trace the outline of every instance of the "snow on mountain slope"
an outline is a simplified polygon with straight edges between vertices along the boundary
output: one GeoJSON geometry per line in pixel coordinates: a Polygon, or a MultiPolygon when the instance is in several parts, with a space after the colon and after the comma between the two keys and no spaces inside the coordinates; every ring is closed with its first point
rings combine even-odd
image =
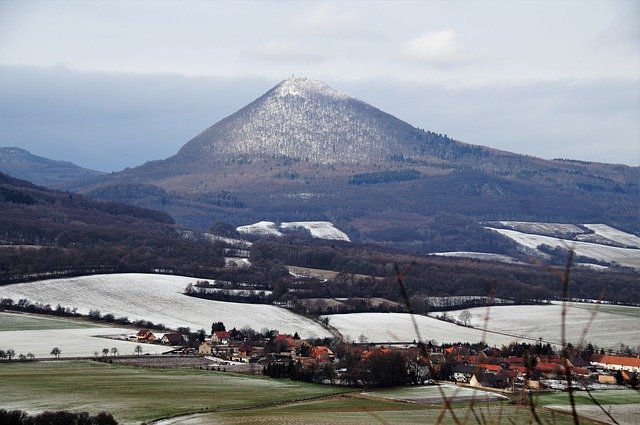
{"type": "Polygon", "coordinates": [[[258,235],[262,235],[283,236],[282,232],[279,231],[276,223],[268,221],[262,221],[249,225],[239,226],[236,230],[241,233],[246,234],[258,235]]]}
{"type": "Polygon", "coordinates": [[[258,235],[262,235],[283,236],[285,231],[294,231],[300,229],[308,230],[312,237],[321,239],[350,241],[348,235],[336,228],[331,222],[323,221],[286,222],[280,223],[280,225],[269,221],[262,221],[257,223],[249,225],[241,226],[236,229],[239,233],[258,235]]]}
{"type": "Polygon", "coordinates": [[[336,228],[332,223],[324,221],[309,221],[307,222],[293,222],[281,223],[280,228],[285,229],[292,229],[303,228],[308,230],[313,237],[321,239],[336,240],[350,241],[349,237],[343,232],[336,228]]]}
{"type": "Polygon", "coordinates": [[[439,143],[451,144],[450,139],[420,130],[364,102],[333,89],[321,82],[303,78],[290,78],[282,82],[242,109],[205,130],[181,148],[175,158],[187,157],[201,163],[213,162],[221,160],[236,160],[240,157],[252,157],[275,158],[286,157],[317,164],[347,163],[352,164],[378,164],[393,155],[415,156],[424,154],[425,150],[439,143]]]}
{"type": "Polygon", "coordinates": [[[634,268],[640,271],[640,249],[623,248],[588,242],[585,242],[526,233],[512,230],[502,229],[487,227],[487,228],[497,232],[513,240],[525,248],[544,257],[546,255],[538,249],[543,245],[565,249],[572,249],[577,256],[582,256],[609,263],[616,263],[622,266],[634,268]]]}
{"type": "Polygon", "coordinates": [[[585,224],[584,226],[594,231],[598,235],[605,238],[618,243],[622,244],[626,246],[630,246],[640,248],[640,237],[627,233],[611,227],[605,224],[585,224]]]}
{"type": "Polygon", "coordinates": [[[467,258],[480,260],[495,261],[506,263],[515,264],[523,264],[517,260],[512,257],[505,255],[489,253],[479,252],[458,251],[456,252],[446,252],[432,253],[429,255],[443,256],[448,257],[452,257],[467,258]]]}
{"type": "Polygon", "coordinates": [[[509,229],[525,233],[542,235],[555,237],[572,238],[576,235],[586,233],[586,231],[577,225],[560,223],[532,222],[510,221],[500,221],[499,224],[509,229]]]}

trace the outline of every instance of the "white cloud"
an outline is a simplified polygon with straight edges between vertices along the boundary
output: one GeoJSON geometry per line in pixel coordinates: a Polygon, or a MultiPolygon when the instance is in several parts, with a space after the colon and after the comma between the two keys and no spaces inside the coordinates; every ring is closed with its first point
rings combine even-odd
{"type": "Polygon", "coordinates": [[[310,37],[314,36],[333,37],[359,37],[373,34],[372,32],[366,29],[355,14],[346,13],[338,9],[335,3],[331,2],[325,2],[317,5],[312,11],[293,26],[293,32],[298,35],[310,37]]]}
{"type": "Polygon", "coordinates": [[[444,30],[426,33],[413,38],[407,41],[402,47],[401,52],[401,56],[406,59],[413,61],[438,65],[451,65],[461,61],[461,49],[456,32],[451,29],[444,30]]]}
{"type": "Polygon", "coordinates": [[[305,47],[291,42],[275,41],[270,41],[263,44],[256,45],[246,50],[246,53],[253,58],[272,61],[286,61],[309,62],[319,62],[323,59],[311,49],[305,47]]]}

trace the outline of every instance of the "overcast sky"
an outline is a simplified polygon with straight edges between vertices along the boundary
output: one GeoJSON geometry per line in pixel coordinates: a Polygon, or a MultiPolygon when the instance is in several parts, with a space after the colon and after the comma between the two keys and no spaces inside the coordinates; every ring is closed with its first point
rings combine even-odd
{"type": "Polygon", "coordinates": [[[193,136],[267,91],[281,80],[293,74],[318,79],[363,100],[418,127],[444,133],[459,140],[547,158],[559,157],[639,165],[640,158],[639,123],[640,105],[639,0],[542,1],[275,1],[191,2],[95,1],[91,2],[0,0],[0,146],[19,146],[46,157],[69,160],[89,168],[112,171],[172,155],[193,136]]]}

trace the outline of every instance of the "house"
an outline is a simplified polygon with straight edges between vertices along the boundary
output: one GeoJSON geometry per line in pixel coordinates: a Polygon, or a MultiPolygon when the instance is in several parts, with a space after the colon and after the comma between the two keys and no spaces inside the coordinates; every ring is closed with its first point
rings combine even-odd
{"type": "Polygon", "coordinates": [[[225,331],[217,331],[212,334],[212,335],[211,339],[212,343],[219,344],[227,345],[229,342],[231,337],[229,332],[225,331]]]}
{"type": "Polygon", "coordinates": [[[165,333],[160,340],[163,344],[176,345],[180,345],[184,343],[184,339],[182,335],[178,333],[165,333]]]}
{"type": "Polygon", "coordinates": [[[615,376],[610,375],[606,375],[600,374],[597,378],[599,383],[605,384],[609,384],[613,385],[617,384],[617,381],[615,376]]]}
{"type": "Polygon", "coordinates": [[[136,334],[136,338],[138,342],[153,342],[157,340],[158,339],[154,333],[148,329],[142,329],[136,334]]]}
{"type": "Polygon", "coordinates": [[[332,350],[325,346],[315,346],[310,349],[309,357],[316,360],[317,362],[321,362],[323,363],[332,361],[335,357],[335,356],[332,350]]]}
{"type": "Polygon", "coordinates": [[[453,368],[453,372],[454,378],[457,383],[469,383],[473,374],[476,370],[476,366],[467,365],[460,363],[453,368]]]}
{"type": "Polygon", "coordinates": [[[534,371],[537,373],[548,378],[554,378],[558,375],[564,373],[564,368],[561,364],[545,362],[540,362],[536,364],[534,371]]]}
{"type": "Polygon", "coordinates": [[[590,371],[586,368],[582,367],[572,367],[574,368],[570,368],[572,375],[584,377],[588,377],[590,375],[590,371]]]}
{"type": "Polygon", "coordinates": [[[484,371],[480,371],[473,374],[470,381],[470,385],[474,387],[501,388],[507,387],[508,383],[506,379],[502,376],[493,373],[489,373],[484,371]]]}
{"type": "Polygon", "coordinates": [[[254,350],[254,349],[251,345],[247,344],[241,344],[237,349],[238,353],[244,356],[250,357],[254,350]]]}
{"type": "Polygon", "coordinates": [[[513,355],[506,358],[506,362],[513,366],[523,366],[524,364],[524,358],[519,356],[515,356],[513,355]]]}
{"type": "Polygon", "coordinates": [[[516,383],[523,380],[523,376],[519,371],[511,369],[502,369],[496,374],[504,379],[509,387],[515,388],[516,383]]]}
{"type": "Polygon", "coordinates": [[[251,359],[252,353],[254,352],[254,348],[251,345],[243,343],[238,347],[232,357],[232,360],[240,362],[249,363],[251,359]]]}
{"type": "Polygon", "coordinates": [[[489,373],[497,374],[503,369],[502,366],[495,364],[491,364],[483,363],[478,365],[478,368],[482,368],[483,369],[489,373]]]}
{"type": "Polygon", "coordinates": [[[199,345],[198,354],[203,355],[211,355],[212,353],[212,344],[210,339],[206,339],[204,342],[199,345]]]}
{"type": "Polygon", "coordinates": [[[591,360],[591,365],[604,370],[613,371],[625,371],[633,373],[637,373],[640,372],[640,358],[606,355],[601,355],[597,356],[593,356],[591,360]]]}
{"type": "Polygon", "coordinates": [[[429,354],[429,363],[431,367],[431,371],[435,374],[439,374],[447,363],[445,356],[441,353],[437,353],[431,352],[429,354]]]}
{"type": "Polygon", "coordinates": [[[364,360],[368,360],[372,357],[376,355],[384,355],[389,354],[393,351],[389,348],[385,348],[383,347],[381,348],[375,348],[371,350],[366,350],[362,352],[361,359],[364,360]]]}

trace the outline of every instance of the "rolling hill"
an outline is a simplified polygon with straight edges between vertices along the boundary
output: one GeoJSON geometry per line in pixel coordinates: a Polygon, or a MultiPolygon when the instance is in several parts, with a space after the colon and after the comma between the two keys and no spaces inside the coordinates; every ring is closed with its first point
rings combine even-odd
{"type": "Polygon", "coordinates": [[[221,253],[213,245],[194,238],[184,238],[184,232],[175,226],[172,218],[165,213],[116,202],[96,201],[74,193],[52,190],[0,173],[0,284],[54,275],[72,275],[102,272],[126,271],[185,270],[189,274],[208,271],[224,263],[221,253]]]}
{"type": "Polygon", "coordinates": [[[56,188],[60,187],[69,182],[87,181],[103,174],[101,172],[84,168],[70,162],[53,160],[35,155],[23,149],[15,147],[0,147],[0,172],[10,175],[17,178],[27,180],[39,185],[56,188]]]}

